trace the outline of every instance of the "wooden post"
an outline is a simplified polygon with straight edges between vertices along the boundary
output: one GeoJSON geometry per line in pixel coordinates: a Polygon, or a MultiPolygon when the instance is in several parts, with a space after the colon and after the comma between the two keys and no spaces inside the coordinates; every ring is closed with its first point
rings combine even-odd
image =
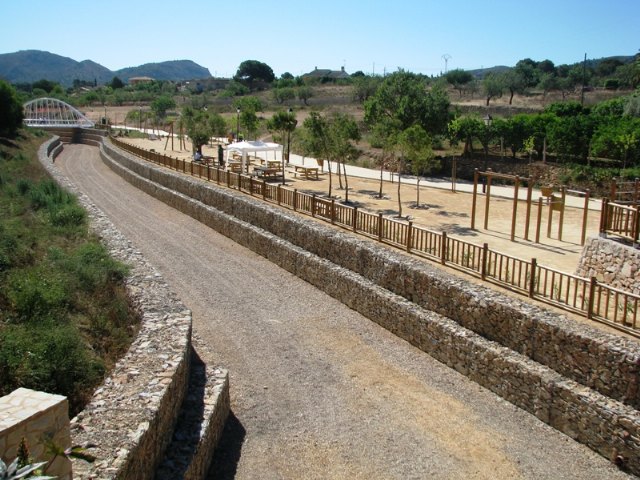
{"type": "Polygon", "coordinates": [[[293,210],[296,211],[297,209],[297,205],[298,193],[297,189],[294,189],[293,200],[293,210]]]}
{"type": "Polygon", "coordinates": [[[409,221],[408,224],[407,228],[406,241],[406,249],[407,253],[411,253],[412,241],[412,230],[413,225],[411,221],[409,221]]]}
{"type": "Polygon", "coordinates": [[[471,224],[471,229],[475,229],[476,206],[477,195],[478,179],[479,173],[477,168],[475,169],[474,170],[474,182],[472,200],[471,224]]]}
{"type": "Polygon", "coordinates": [[[262,187],[262,194],[263,200],[266,200],[266,190],[267,192],[266,185],[266,181],[264,180],[262,180],[261,189],[262,187]]]}
{"type": "Polygon", "coordinates": [[[488,253],[488,243],[484,243],[483,246],[482,250],[481,265],[481,279],[484,281],[486,278],[487,269],[488,253]]]}
{"type": "Polygon", "coordinates": [[[511,238],[512,243],[515,239],[515,231],[517,215],[518,198],[519,186],[520,180],[518,176],[515,177],[514,194],[512,213],[511,238]]]}
{"type": "Polygon", "coordinates": [[[316,193],[312,194],[311,203],[311,213],[312,217],[315,217],[315,209],[316,197],[316,193]]]}
{"type": "Polygon", "coordinates": [[[540,241],[541,220],[542,214],[543,202],[543,198],[539,196],[538,204],[537,219],[536,226],[536,230],[535,243],[539,243],[540,241]]]}
{"type": "Polygon", "coordinates": [[[608,207],[608,200],[606,197],[602,199],[601,207],[601,211],[599,231],[600,234],[605,234],[606,232],[607,223],[608,207]]]}
{"type": "Polygon", "coordinates": [[[528,242],[529,238],[529,234],[530,220],[531,213],[532,193],[533,187],[532,182],[533,181],[529,180],[527,190],[526,210],[525,227],[524,237],[528,242]]]}
{"type": "Polygon", "coordinates": [[[589,290],[589,294],[587,312],[587,319],[593,319],[593,313],[595,301],[595,292],[597,284],[597,281],[595,277],[591,277],[590,281],[589,290]]]}
{"type": "Polygon", "coordinates": [[[485,208],[484,225],[484,229],[487,230],[488,228],[488,223],[490,204],[490,198],[491,180],[492,178],[491,173],[486,173],[487,178],[486,181],[486,189],[485,208]]]}
{"type": "Polygon", "coordinates": [[[335,224],[335,199],[332,198],[331,201],[331,215],[330,213],[331,219],[331,223],[332,225],[335,224]]]}
{"type": "Polygon", "coordinates": [[[281,205],[281,185],[277,185],[277,193],[276,191],[277,203],[279,205],[281,205]]]}
{"type": "Polygon", "coordinates": [[[456,193],[457,170],[457,160],[454,154],[452,157],[452,185],[451,189],[453,193],[456,193]]]}
{"type": "Polygon", "coordinates": [[[446,231],[443,231],[441,237],[441,253],[440,251],[441,256],[440,260],[442,265],[446,265],[447,247],[447,235],[446,231]]]}
{"type": "Polygon", "coordinates": [[[562,241],[563,227],[564,215],[566,196],[566,187],[562,186],[564,187],[561,187],[561,203],[560,208],[561,206],[559,218],[558,237],[559,240],[562,241]]]}
{"type": "Polygon", "coordinates": [[[556,198],[553,194],[549,202],[549,209],[547,227],[547,238],[551,237],[552,220],[553,214],[553,206],[556,199],[556,198]]]}
{"type": "Polygon", "coordinates": [[[533,298],[535,294],[536,280],[536,274],[537,262],[536,258],[532,258],[531,262],[531,266],[529,282],[528,295],[531,298],[533,298]]]}
{"type": "Polygon", "coordinates": [[[353,208],[352,219],[352,227],[354,232],[357,232],[357,224],[358,208],[356,207],[353,208]]]}
{"type": "Polygon", "coordinates": [[[378,215],[378,241],[381,242],[382,242],[383,232],[383,215],[384,214],[380,213],[378,215]]]}
{"type": "Polygon", "coordinates": [[[590,191],[588,188],[585,192],[585,198],[582,223],[581,241],[581,245],[584,245],[586,240],[586,234],[588,219],[588,207],[590,196],[590,191]]]}

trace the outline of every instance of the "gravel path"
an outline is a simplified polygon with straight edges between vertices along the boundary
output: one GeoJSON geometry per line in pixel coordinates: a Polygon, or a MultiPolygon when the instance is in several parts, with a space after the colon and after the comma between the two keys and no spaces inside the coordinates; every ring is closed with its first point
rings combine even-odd
{"type": "Polygon", "coordinates": [[[268,479],[405,479],[448,478],[607,479],[630,478],[611,466],[608,461],[429,357],[303,281],[199,223],[133,188],[101,163],[95,147],[68,144],[56,163],[145,255],[193,312],[194,330],[210,347],[216,357],[203,360],[230,369],[232,412],[224,448],[219,453],[209,478],[268,479]]]}

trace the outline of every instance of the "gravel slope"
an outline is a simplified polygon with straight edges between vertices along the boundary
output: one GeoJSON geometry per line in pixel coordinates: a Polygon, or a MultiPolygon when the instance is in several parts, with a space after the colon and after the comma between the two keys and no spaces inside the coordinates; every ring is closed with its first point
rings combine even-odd
{"type": "Polygon", "coordinates": [[[145,255],[193,311],[195,333],[210,346],[216,357],[203,360],[230,369],[233,414],[227,438],[209,478],[268,479],[403,479],[448,478],[606,479],[629,478],[601,457],[424,354],[303,281],[195,221],[136,190],[101,163],[96,147],[69,144],[55,162],[145,255]]]}

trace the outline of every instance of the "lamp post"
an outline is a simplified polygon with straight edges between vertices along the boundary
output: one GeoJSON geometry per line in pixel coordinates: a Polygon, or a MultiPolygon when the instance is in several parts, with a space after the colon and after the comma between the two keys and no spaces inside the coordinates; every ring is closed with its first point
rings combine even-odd
{"type": "MultiPolygon", "coordinates": [[[[487,170],[488,160],[488,148],[490,128],[492,123],[492,116],[487,113],[483,118],[485,126],[485,141],[483,146],[484,148],[484,172],[488,171],[487,170]]],[[[483,193],[486,193],[486,174],[483,179],[483,187],[482,189],[483,193]]]]}
{"type": "Polygon", "coordinates": [[[239,141],[239,117],[241,109],[238,107],[236,111],[237,112],[237,116],[236,141],[239,141]]]}

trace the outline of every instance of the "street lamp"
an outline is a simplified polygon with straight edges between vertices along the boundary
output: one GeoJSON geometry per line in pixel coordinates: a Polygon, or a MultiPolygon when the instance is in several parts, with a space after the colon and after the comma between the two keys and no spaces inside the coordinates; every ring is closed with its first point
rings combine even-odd
{"type": "Polygon", "coordinates": [[[237,113],[237,120],[236,137],[236,141],[239,141],[239,117],[241,109],[238,107],[236,111],[237,113]]]}

